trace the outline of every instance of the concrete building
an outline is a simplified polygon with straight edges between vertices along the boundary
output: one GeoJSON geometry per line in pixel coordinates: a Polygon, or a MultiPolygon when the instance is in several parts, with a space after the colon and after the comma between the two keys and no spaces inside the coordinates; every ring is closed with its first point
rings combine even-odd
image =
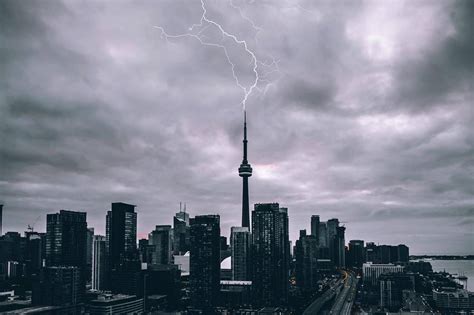
{"type": "Polygon", "coordinates": [[[395,273],[399,273],[403,272],[404,268],[405,267],[397,265],[391,264],[374,264],[369,262],[363,264],[363,279],[364,283],[373,285],[377,285],[380,275],[384,274],[395,273]]]}
{"type": "Polygon", "coordinates": [[[98,235],[93,235],[92,254],[92,289],[100,291],[105,290],[106,272],[107,265],[106,260],[106,237],[98,235]]]}
{"type": "Polygon", "coordinates": [[[380,291],[380,299],[379,306],[383,309],[387,309],[391,311],[398,311],[403,304],[403,291],[415,291],[415,279],[414,274],[398,273],[391,273],[389,274],[384,274],[380,275],[379,279],[380,291]]]}
{"type": "Polygon", "coordinates": [[[447,288],[442,290],[433,290],[433,299],[435,302],[437,307],[443,310],[474,310],[474,292],[470,292],[466,290],[460,289],[449,289],[447,288]]]}
{"type": "Polygon", "coordinates": [[[289,254],[288,211],[286,208],[280,208],[278,203],[270,203],[266,204],[255,204],[255,208],[252,214],[252,282],[254,302],[256,306],[277,306],[286,305],[288,300],[289,278],[289,254]]]}
{"type": "Polygon", "coordinates": [[[65,305],[76,305],[82,302],[82,283],[80,270],[78,267],[68,266],[54,266],[42,268],[39,281],[33,284],[32,305],[39,305],[62,306],[65,305]]]}
{"type": "Polygon", "coordinates": [[[191,304],[194,308],[202,310],[209,310],[217,304],[219,296],[220,286],[220,219],[219,215],[201,215],[190,219],[190,279],[189,278],[190,288],[191,304]]]}
{"type": "Polygon", "coordinates": [[[221,306],[232,308],[237,306],[241,306],[250,305],[252,301],[252,290],[251,292],[252,285],[252,281],[221,280],[220,283],[221,287],[220,296],[221,306]]]}
{"type": "Polygon", "coordinates": [[[3,205],[0,204],[0,236],[4,235],[3,234],[2,228],[3,220],[3,205]]]}
{"type": "Polygon", "coordinates": [[[58,213],[47,215],[46,238],[46,262],[47,266],[75,266],[80,268],[83,273],[86,265],[87,229],[86,213],[66,210],[62,210],[58,213]]]}
{"type": "Polygon", "coordinates": [[[244,110],[244,128],[243,151],[243,159],[238,170],[239,176],[242,177],[243,188],[242,189],[242,227],[248,227],[250,230],[249,202],[248,178],[252,176],[252,168],[247,158],[247,142],[248,144],[247,135],[246,113],[244,110]]]}
{"type": "Polygon", "coordinates": [[[173,219],[173,251],[175,255],[183,254],[189,250],[190,235],[189,224],[189,215],[186,211],[186,204],[183,211],[180,205],[180,212],[176,213],[173,219]]]}
{"type": "Polygon", "coordinates": [[[232,274],[232,280],[240,280],[242,281],[250,279],[250,232],[248,227],[231,227],[231,238],[232,274]]]}
{"type": "Polygon", "coordinates": [[[137,214],[135,211],[135,205],[128,204],[120,202],[116,202],[112,204],[112,211],[108,211],[106,217],[106,245],[109,267],[109,271],[116,269],[127,261],[135,259],[135,255],[138,257],[136,239],[137,241],[137,214]]]}
{"type": "Polygon", "coordinates": [[[320,227],[320,216],[318,215],[312,215],[311,218],[311,235],[316,237],[316,239],[318,243],[318,248],[319,246],[319,239],[320,231],[319,233],[320,227]]]}
{"type": "Polygon", "coordinates": [[[155,247],[155,248],[152,254],[152,264],[160,264],[164,265],[171,264],[172,250],[172,244],[171,225],[157,225],[154,230],[149,235],[148,244],[155,247]]]}
{"type": "Polygon", "coordinates": [[[365,263],[364,242],[363,240],[351,240],[350,242],[349,240],[348,253],[348,263],[347,265],[351,267],[358,268],[362,268],[363,263],[365,263]]]}
{"type": "Polygon", "coordinates": [[[310,290],[316,287],[318,279],[318,268],[317,264],[318,256],[318,242],[316,237],[312,235],[306,235],[306,230],[301,230],[299,240],[296,241],[295,251],[296,263],[296,282],[297,286],[303,289],[310,290]]]}
{"type": "Polygon", "coordinates": [[[118,294],[116,295],[109,294],[100,295],[97,299],[90,301],[86,306],[86,311],[91,315],[97,315],[120,314],[143,314],[144,310],[144,303],[143,298],[138,298],[135,296],[118,294]]]}

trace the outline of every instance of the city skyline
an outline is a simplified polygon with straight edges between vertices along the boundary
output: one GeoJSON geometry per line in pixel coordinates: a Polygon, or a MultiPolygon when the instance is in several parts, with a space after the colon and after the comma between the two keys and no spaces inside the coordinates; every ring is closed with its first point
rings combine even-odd
{"type": "MultiPolygon", "coordinates": [[[[310,215],[320,215],[322,222],[337,217],[346,225],[345,239],[408,245],[412,254],[472,254],[474,215],[472,83],[474,79],[472,53],[472,4],[468,2],[418,3],[405,7],[397,2],[378,4],[374,2],[328,6],[300,2],[250,3],[236,1],[207,4],[209,18],[217,21],[244,40],[268,69],[262,68],[269,85],[264,82],[247,99],[249,154],[254,172],[249,185],[250,209],[257,203],[276,202],[288,209],[290,239],[295,242],[301,229],[310,230],[310,215]]],[[[220,214],[221,235],[230,236],[230,227],[241,225],[242,181],[235,171],[242,160],[242,94],[221,49],[201,45],[194,37],[166,38],[156,26],[171,34],[181,34],[200,19],[203,10],[199,2],[175,7],[170,3],[129,6],[122,4],[27,3],[6,1],[0,13],[0,35],[10,49],[0,53],[6,69],[0,80],[1,147],[0,152],[0,202],[3,206],[3,231],[26,231],[28,225],[35,225],[35,230],[46,231],[46,215],[64,209],[87,212],[87,221],[97,234],[105,235],[105,217],[112,201],[137,205],[138,238],[146,237],[158,225],[171,225],[181,202],[187,202],[189,215],[220,214]]],[[[245,68],[251,59],[241,46],[225,43],[237,65],[237,73],[245,86],[252,84],[252,69],[245,68]]]]}

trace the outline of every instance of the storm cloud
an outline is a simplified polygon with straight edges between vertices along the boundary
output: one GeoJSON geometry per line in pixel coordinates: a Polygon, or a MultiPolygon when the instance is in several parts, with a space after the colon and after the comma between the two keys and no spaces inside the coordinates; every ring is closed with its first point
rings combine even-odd
{"type": "MultiPolygon", "coordinates": [[[[255,171],[250,180],[250,202],[278,202],[289,209],[291,239],[296,239],[299,229],[308,229],[311,214],[320,214],[323,220],[337,217],[346,224],[346,238],[391,244],[406,243],[414,253],[474,254],[474,1],[306,1],[205,1],[208,17],[241,40],[245,40],[260,62],[265,77],[246,101],[249,126],[249,160],[255,171]]],[[[231,68],[222,48],[202,45],[195,37],[165,38],[157,27],[161,27],[169,34],[184,34],[203,14],[200,1],[2,1],[0,7],[0,202],[4,204],[4,230],[23,231],[36,220],[36,230],[45,230],[45,214],[64,209],[87,211],[89,225],[105,234],[105,214],[114,200],[137,204],[139,236],[144,236],[158,224],[170,224],[181,200],[187,203],[190,214],[220,213],[224,236],[240,221],[241,181],[236,172],[241,161],[242,105],[243,93],[234,80],[231,68]]],[[[242,84],[252,84],[251,58],[240,45],[224,40],[242,84]]],[[[208,41],[219,41],[222,35],[213,27],[202,30],[208,41]]]]}

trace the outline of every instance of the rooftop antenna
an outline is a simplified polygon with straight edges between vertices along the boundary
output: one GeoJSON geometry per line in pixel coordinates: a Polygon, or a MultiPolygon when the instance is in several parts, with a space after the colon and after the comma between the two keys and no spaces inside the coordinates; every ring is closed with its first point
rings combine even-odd
{"type": "Polygon", "coordinates": [[[180,212],[182,212],[182,202],[180,202],[180,212]]]}
{"type": "Polygon", "coordinates": [[[184,203],[184,211],[186,214],[186,203],[184,203]]]}

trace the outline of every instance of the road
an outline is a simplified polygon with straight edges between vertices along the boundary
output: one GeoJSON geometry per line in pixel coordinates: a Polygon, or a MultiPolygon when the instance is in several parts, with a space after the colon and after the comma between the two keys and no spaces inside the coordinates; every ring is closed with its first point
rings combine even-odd
{"type": "Polygon", "coordinates": [[[337,296],[333,305],[331,309],[330,314],[335,315],[350,315],[353,303],[356,293],[357,286],[358,280],[352,272],[348,271],[342,271],[344,277],[343,278],[344,283],[342,289],[337,296]]]}
{"type": "Polygon", "coordinates": [[[340,280],[335,281],[331,284],[329,289],[324,292],[322,296],[321,296],[308,306],[304,312],[303,311],[303,315],[307,315],[318,314],[321,309],[327,301],[331,300],[337,293],[340,289],[343,284],[343,279],[338,279],[340,280]]]}

